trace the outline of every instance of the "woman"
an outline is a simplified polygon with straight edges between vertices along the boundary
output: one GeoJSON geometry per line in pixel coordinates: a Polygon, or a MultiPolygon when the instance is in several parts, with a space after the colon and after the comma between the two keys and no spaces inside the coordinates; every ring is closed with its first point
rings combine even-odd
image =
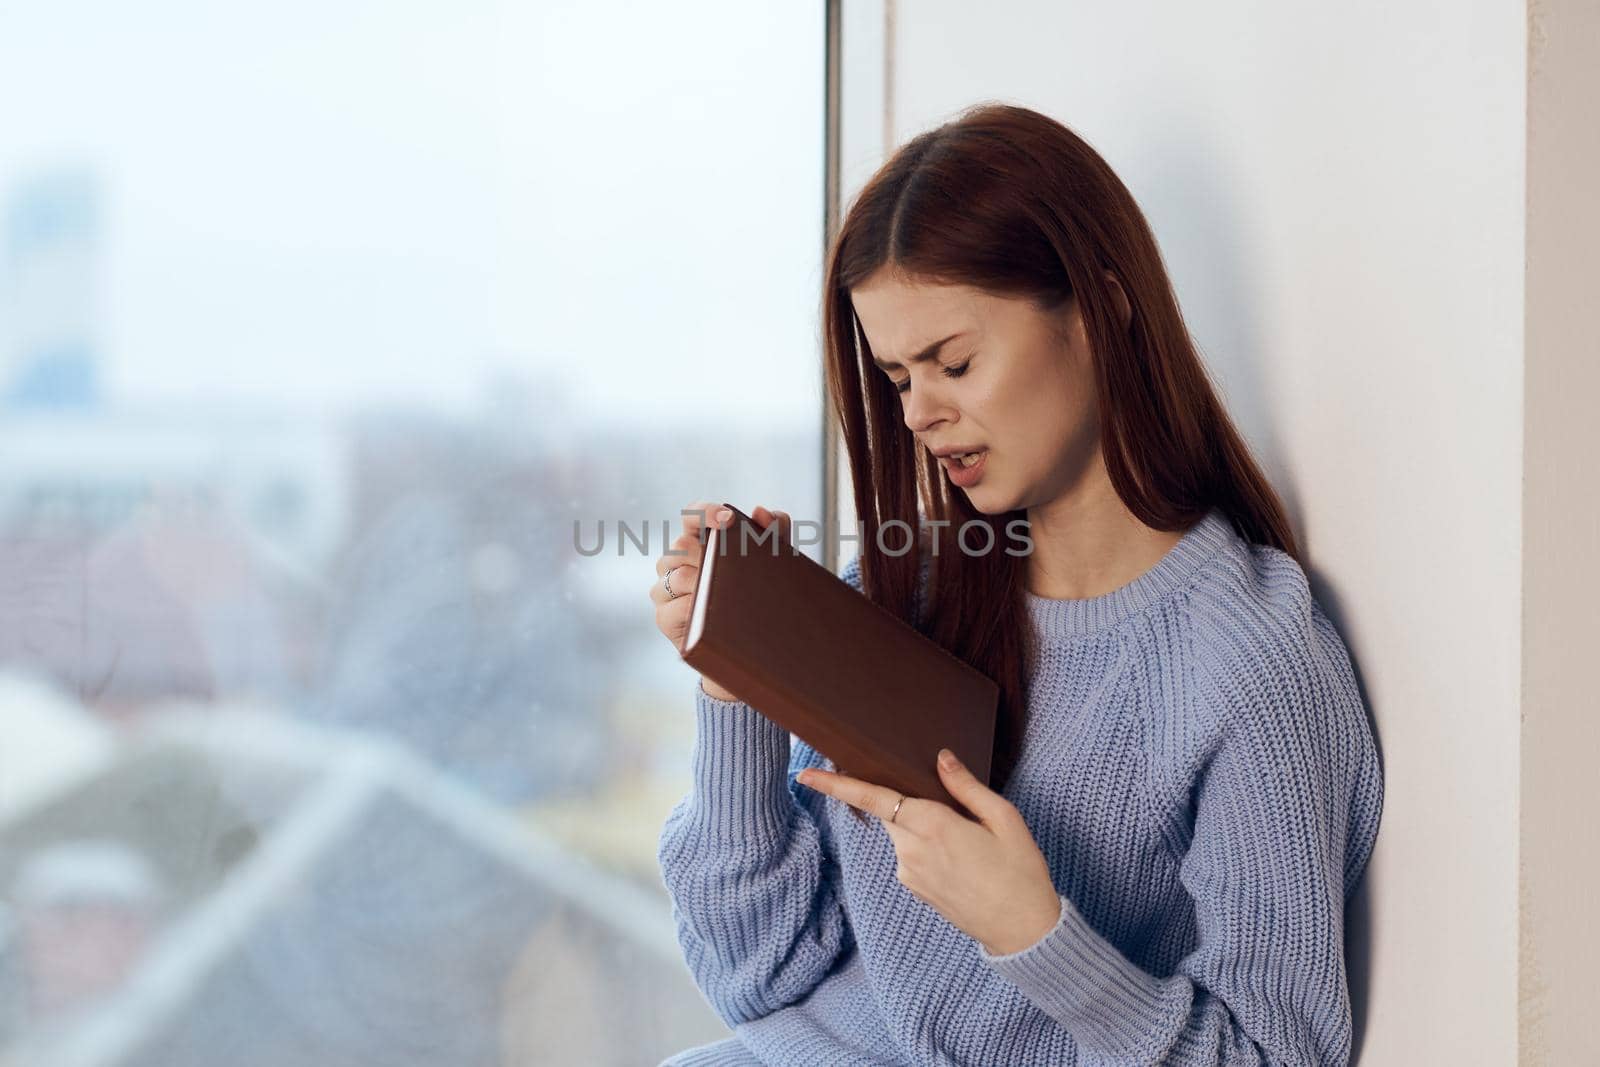
{"type": "MultiPolygon", "coordinates": [[[[865,536],[842,578],[999,682],[1002,713],[988,786],[957,764],[938,773],[971,814],[854,778],[707,679],[698,690],[693,787],[665,821],[658,852],[685,957],[703,994],[736,1036],[675,1055],[667,1064],[1082,1065],[1347,1064],[1352,1020],[1343,959],[1343,913],[1375,843],[1384,792],[1375,744],[1344,644],[1310,592],[1282,506],[1219,401],[1184,326],[1152,234],[1126,188],[1090,146],[1055,121],[1017,106],[982,106],[905,144],[857,196],[829,252],[823,313],[829,393],[842,421],[865,536]],[[926,531],[917,554],[875,531],[892,518],[926,531]],[[1032,551],[1018,553],[1009,523],[1026,518],[1032,551]]],[[[657,565],[657,624],[679,644],[697,574],[682,554],[700,535],[697,519],[657,565]]],[[[755,518],[787,533],[788,515],[760,509],[755,518]]]]}

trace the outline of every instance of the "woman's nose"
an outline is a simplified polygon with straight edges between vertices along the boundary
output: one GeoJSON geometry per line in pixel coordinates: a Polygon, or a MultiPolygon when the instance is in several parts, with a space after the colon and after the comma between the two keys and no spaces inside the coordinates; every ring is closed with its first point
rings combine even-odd
{"type": "Polygon", "coordinates": [[[941,401],[926,388],[920,389],[914,386],[908,392],[902,394],[904,409],[904,421],[909,430],[919,434],[941,421],[951,421],[953,417],[953,409],[947,404],[941,401]]]}

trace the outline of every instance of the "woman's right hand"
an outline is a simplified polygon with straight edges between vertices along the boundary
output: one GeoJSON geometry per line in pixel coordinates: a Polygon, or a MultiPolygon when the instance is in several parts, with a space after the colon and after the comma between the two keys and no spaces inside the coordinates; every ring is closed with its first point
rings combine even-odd
{"type": "MultiPolygon", "coordinates": [[[[719,503],[702,501],[687,506],[683,518],[683,532],[656,561],[656,579],[651,586],[650,599],[654,603],[657,627],[681,654],[687,632],[693,595],[698,583],[701,538],[705,525],[724,529],[732,522],[732,513],[723,509],[719,503]],[[663,580],[670,569],[671,595],[664,586],[663,580]]],[[[787,539],[790,524],[788,514],[759,507],[750,515],[762,531],[776,518],[780,523],[780,534],[787,539]]],[[[737,701],[738,697],[702,675],[701,684],[708,695],[722,701],[737,701]]]]}

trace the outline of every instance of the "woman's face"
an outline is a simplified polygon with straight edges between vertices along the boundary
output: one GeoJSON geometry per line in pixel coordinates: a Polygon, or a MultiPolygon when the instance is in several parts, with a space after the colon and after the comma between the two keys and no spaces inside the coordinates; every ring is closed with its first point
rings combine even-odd
{"type": "Polygon", "coordinates": [[[953,447],[983,451],[975,482],[963,486],[954,459],[940,460],[946,478],[983,514],[1042,506],[1080,486],[1099,455],[1099,425],[1091,357],[1076,298],[1051,313],[1040,312],[1027,300],[997,296],[968,286],[914,283],[880,270],[851,291],[853,304],[880,372],[899,390],[904,423],[930,453],[953,447]],[[913,356],[942,341],[933,359],[913,363],[913,356]]]}

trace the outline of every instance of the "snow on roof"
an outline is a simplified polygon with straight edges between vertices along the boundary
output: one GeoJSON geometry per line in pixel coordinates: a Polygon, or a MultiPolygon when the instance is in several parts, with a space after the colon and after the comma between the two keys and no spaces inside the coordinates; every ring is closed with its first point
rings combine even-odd
{"type": "Polygon", "coordinates": [[[118,743],[111,729],[57,688],[33,676],[0,667],[0,823],[7,822],[26,809],[102,769],[112,759],[118,743]]]}

